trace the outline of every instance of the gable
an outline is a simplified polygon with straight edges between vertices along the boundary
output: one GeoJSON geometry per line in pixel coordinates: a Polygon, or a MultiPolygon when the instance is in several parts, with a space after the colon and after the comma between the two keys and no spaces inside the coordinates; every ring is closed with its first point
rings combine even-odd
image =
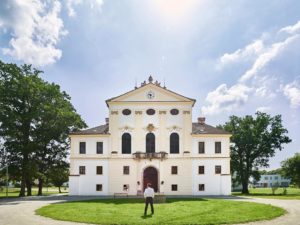
{"type": "Polygon", "coordinates": [[[128,92],[122,95],[107,100],[106,103],[108,104],[111,102],[191,102],[194,106],[195,100],[181,95],[171,91],[156,84],[152,83],[148,83],[138,88],[128,92]]]}

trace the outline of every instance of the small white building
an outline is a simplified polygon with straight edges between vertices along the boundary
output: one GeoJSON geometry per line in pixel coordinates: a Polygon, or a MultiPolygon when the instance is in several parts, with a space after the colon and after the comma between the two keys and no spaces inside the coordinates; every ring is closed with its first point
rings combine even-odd
{"type": "Polygon", "coordinates": [[[195,103],[194,99],[188,98],[169,90],[153,80],[150,75],[148,82],[144,82],[133,90],[106,101],[109,112],[109,117],[104,125],[77,132],[70,134],[71,144],[69,185],[70,195],[113,195],[117,193],[126,193],[130,195],[136,195],[142,193],[147,183],[151,183],[156,192],[163,193],[167,195],[231,195],[230,159],[229,142],[230,134],[205,123],[205,118],[199,118],[197,122],[192,123],[192,110],[195,103]]]}
{"type": "Polygon", "coordinates": [[[282,187],[288,187],[290,184],[291,180],[283,177],[281,175],[277,174],[272,174],[274,175],[261,175],[260,180],[258,181],[254,181],[254,186],[257,187],[273,187],[275,185],[282,187]]]}

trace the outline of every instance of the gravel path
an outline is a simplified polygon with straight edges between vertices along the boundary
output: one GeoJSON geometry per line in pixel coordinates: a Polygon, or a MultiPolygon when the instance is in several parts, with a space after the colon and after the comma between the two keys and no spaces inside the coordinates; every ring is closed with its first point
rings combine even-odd
{"type": "Polygon", "coordinates": [[[280,217],[271,220],[254,222],[247,223],[247,225],[300,225],[300,200],[282,200],[274,199],[254,198],[248,198],[248,197],[244,199],[239,199],[239,201],[248,201],[260,203],[269,204],[283,208],[288,211],[287,212],[286,214],[280,217]]]}
{"type": "MultiPolygon", "coordinates": [[[[34,211],[39,208],[46,205],[57,202],[67,201],[82,200],[93,199],[96,197],[78,197],[56,196],[46,197],[36,197],[17,199],[18,198],[5,200],[3,199],[0,200],[0,225],[79,225],[84,223],[65,222],[43,217],[36,215],[34,211]]],[[[281,207],[287,210],[289,212],[285,215],[268,221],[264,221],[247,223],[247,225],[300,225],[300,200],[279,200],[275,199],[243,198],[234,198],[234,197],[229,200],[242,201],[246,201],[269,204],[281,207]]]]}
{"type": "Polygon", "coordinates": [[[83,225],[83,223],[68,222],[55,220],[41,216],[35,215],[35,210],[46,205],[57,202],[77,200],[84,200],[94,198],[96,197],[79,197],[57,196],[49,196],[47,197],[38,197],[22,198],[20,199],[16,198],[5,200],[0,200],[0,225],[83,225]]]}

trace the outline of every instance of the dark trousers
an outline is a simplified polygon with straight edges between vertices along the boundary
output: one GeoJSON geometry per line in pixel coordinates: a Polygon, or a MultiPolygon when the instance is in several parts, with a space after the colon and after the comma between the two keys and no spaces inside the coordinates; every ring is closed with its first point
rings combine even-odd
{"type": "Polygon", "coordinates": [[[153,202],[153,198],[151,197],[146,197],[145,208],[144,214],[147,214],[147,211],[149,203],[150,203],[151,209],[152,214],[154,214],[153,202]]]}

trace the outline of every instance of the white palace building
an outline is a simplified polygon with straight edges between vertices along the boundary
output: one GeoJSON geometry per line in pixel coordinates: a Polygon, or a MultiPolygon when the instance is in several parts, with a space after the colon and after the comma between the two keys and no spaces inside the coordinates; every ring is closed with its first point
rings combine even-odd
{"type": "Polygon", "coordinates": [[[230,134],[205,123],[205,118],[200,117],[197,122],[192,123],[192,110],[195,103],[194,99],[188,98],[169,90],[153,80],[150,75],[148,82],[144,82],[133,90],[121,95],[107,100],[106,103],[109,110],[109,117],[104,125],[76,132],[70,134],[71,142],[69,187],[70,195],[112,195],[119,194],[138,195],[142,193],[147,183],[151,183],[155,192],[167,195],[231,195],[230,159],[229,144],[230,134]]]}

